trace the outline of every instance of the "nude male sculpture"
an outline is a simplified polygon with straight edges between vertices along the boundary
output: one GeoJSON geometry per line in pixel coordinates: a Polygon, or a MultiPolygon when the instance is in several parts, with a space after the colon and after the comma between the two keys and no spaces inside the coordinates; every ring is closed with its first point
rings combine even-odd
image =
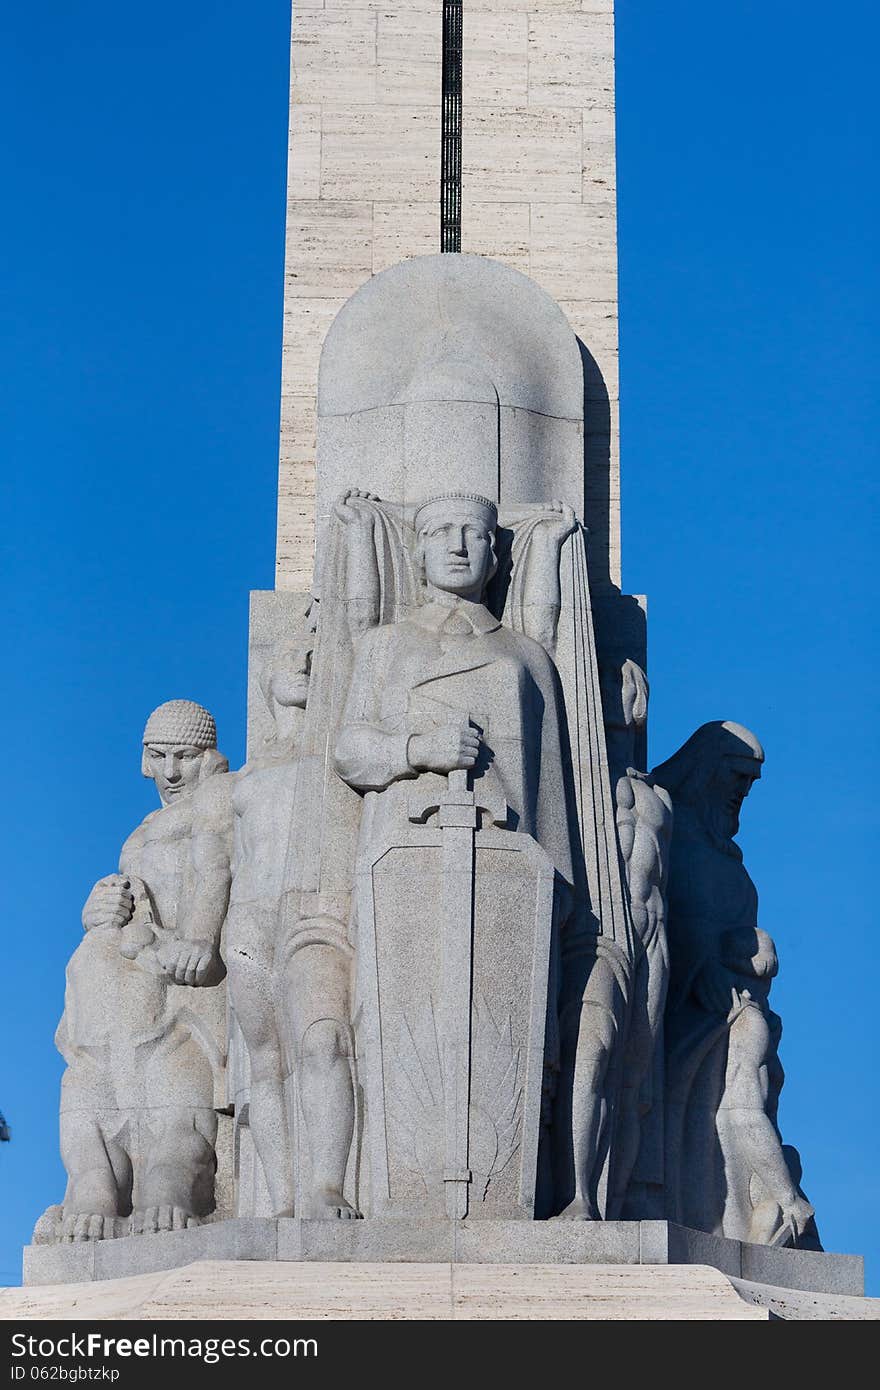
{"type": "Polygon", "coordinates": [[[216,945],[199,953],[175,940],[175,932],[193,884],[191,845],[195,821],[222,817],[229,790],[226,759],[217,751],[215,721],[208,711],[192,701],[172,700],[150,715],[143,737],[142,772],[154,781],[162,803],[127,839],[120,854],[119,871],[96,882],[83,909],[84,938],[68,965],[65,1009],[55,1040],[68,1065],[61,1084],[61,1152],[69,1178],[63,1206],[50,1209],[37,1225],[36,1240],[84,1240],[181,1228],[198,1222],[213,1210],[217,1108],[222,1107],[225,1054],[225,970],[216,945]],[[182,983],[172,983],[168,965],[175,969],[182,983]],[[207,988],[192,990],[197,974],[207,988]]]}
{"type": "MultiPolygon", "coordinates": [[[[270,655],[261,674],[261,689],[273,719],[274,734],[235,776],[229,824],[202,822],[193,835],[197,869],[189,914],[181,926],[177,979],[183,978],[189,961],[208,962],[226,917],[226,954],[230,1003],[245,1040],[250,1068],[249,1126],[264,1173],[273,1215],[344,1219],[358,1216],[342,1191],[355,1122],[348,997],[351,952],[332,922],[322,918],[303,918],[298,910],[295,814],[302,767],[298,749],[308,690],[313,636],[306,634],[278,646],[270,655]]],[[[205,982],[197,966],[193,983],[205,982]]]]}

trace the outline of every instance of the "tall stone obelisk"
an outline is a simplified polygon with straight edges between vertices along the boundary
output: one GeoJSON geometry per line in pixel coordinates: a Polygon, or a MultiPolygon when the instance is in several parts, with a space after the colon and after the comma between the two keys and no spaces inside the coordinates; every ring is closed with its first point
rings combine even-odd
{"type": "Polygon", "coordinates": [[[460,199],[460,251],[493,257],[532,277],[559,302],[585,349],[585,512],[590,530],[591,579],[596,597],[620,584],[613,0],[403,0],[357,0],[350,5],[294,0],[291,42],[291,93],[279,496],[276,585],[283,590],[308,588],[313,565],[317,369],[324,337],[339,308],[365,280],[401,260],[441,250],[441,179],[448,197],[460,199]],[[460,165],[449,154],[450,120],[456,138],[456,85],[460,91],[460,165]]]}

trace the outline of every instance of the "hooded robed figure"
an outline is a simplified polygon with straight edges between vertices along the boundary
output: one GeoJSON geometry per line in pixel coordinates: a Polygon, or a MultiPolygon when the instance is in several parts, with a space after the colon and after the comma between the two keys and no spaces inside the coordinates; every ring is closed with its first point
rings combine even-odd
{"type": "Polygon", "coordinates": [[[691,1227],[751,1242],[819,1247],[812,1208],[799,1188],[800,1164],[795,1150],[782,1144],[776,1115],[783,1074],[777,1053],[782,1021],[769,1007],[768,995],[778,965],[772,940],[757,927],[758,895],[735,840],[742,803],[760,774],[765,754],[754,733],[732,721],[714,721],[701,726],[675,755],[653,771],[649,780],[668,789],[675,815],[668,889],[668,927],[671,967],[666,1016],[666,1171],[668,1217],[691,1227]]]}

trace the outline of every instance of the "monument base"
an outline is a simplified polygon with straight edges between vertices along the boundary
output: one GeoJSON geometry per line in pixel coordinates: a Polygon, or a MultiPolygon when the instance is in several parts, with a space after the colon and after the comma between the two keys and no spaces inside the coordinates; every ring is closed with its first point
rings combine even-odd
{"type": "Polygon", "coordinates": [[[757,1246],[697,1232],[666,1221],[619,1222],[519,1221],[409,1221],[382,1218],[354,1221],[236,1218],[179,1231],[90,1242],[26,1246],[23,1273],[25,1285],[78,1283],[170,1271],[199,1261],[411,1265],[669,1266],[708,1266],[730,1277],[784,1289],[858,1297],[863,1291],[863,1259],[857,1256],[757,1246]]]}
{"type": "Polygon", "coordinates": [[[0,1320],[118,1320],[183,1321],[188,1319],[259,1320],[757,1320],[770,1321],[771,1311],[740,1296],[727,1278],[705,1264],[683,1268],[632,1265],[496,1264],[329,1262],[249,1262],[209,1260],[157,1274],[135,1276],[98,1283],[0,1290],[0,1320]]]}
{"type": "Polygon", "coordinates": [[[133,1320],[178,1321],[221,1318],[225,1321],[390,1320],[880,1320],[880,1300],[784,1289],[728,1277],[709,1265],[510,1264],[247,1261],[206,1260],[162,1272],[84,1283],[0,1290],[0,1320],[133,1320]]]}

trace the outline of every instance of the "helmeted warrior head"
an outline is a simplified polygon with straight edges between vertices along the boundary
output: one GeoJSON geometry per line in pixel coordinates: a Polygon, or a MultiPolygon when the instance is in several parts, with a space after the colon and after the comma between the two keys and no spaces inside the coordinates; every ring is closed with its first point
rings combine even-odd
{"type": "Polygon", "coordinates": [[[186,745],[204,750],[217,747],[216,723],[212,714],[205,708],[196,702],[184,699],[174,699],[159,705],[148,717],[143,736],[143,743],[152,745],[163,744],[186,745]]]}
{"type": "Polygon", "coordinates": [[[213,715],[196,701],[177,699],[162,703],[148,717],[143,736],[142,774],[155,782],[163,805],[184,796],[207,776],[228,770],[228,760],[218,751],[216,725],[213,715]]]}

